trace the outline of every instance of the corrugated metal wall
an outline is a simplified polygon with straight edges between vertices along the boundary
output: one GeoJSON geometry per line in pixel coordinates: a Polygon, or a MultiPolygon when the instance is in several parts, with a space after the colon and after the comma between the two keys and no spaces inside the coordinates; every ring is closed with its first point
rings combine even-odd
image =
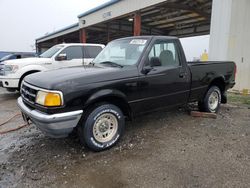
{"type": "Polygon", "coordinates": [[[236,62],[237,66],[237,77],[236,81],[237,83],[234,89],[242,91],[244,89],[248,89],[250,92],[250,10],[250,0],[213,0],[212,17],[211,26],[210,41],[210,45],[209,54],[210,60],[231,60],[236,62]]]}

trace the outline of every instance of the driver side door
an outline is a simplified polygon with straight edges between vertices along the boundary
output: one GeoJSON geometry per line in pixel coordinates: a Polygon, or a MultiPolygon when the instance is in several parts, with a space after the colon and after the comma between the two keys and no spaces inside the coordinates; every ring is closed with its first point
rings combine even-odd
{"type": "Polygon", "coordinates": [[[167,107],[171,107],[183,104],[187,102],[189,93],[189,76],[187,76],[187,67],[182,64],[180,54],[178,50],[177,44],[175,40],[156,40],[152,46],[147,58],[148,62],[144,62],[144,66],[151,66],[151,71],[141,77],[142,78],[141,91],[141,95],[143,103],[143,110],[145,112],[167,107]],[[154,61],[154,64],[151,62],[150,61],[154,61]]]}
{"type": "Polygon", "coordinates": [[[65,57],[62,59],[57,59],[56,62],[56,67],[59,68],[69,67],[78,66],[82,66],[83,64],[83,51],[82,46],[71,46],[67,47],[60,52],[57,57],[65,57]]]}

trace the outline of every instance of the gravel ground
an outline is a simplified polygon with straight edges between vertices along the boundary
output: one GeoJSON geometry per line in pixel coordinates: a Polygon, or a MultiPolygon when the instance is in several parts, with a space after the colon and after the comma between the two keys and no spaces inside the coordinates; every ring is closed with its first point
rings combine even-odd
{"type": "MultiPolygon", "coordinates": [[[[234,104],[223,105],[217,119],[199,118],[190,117],[185,110],[175,110],[171,112],[159,112],[139,118],[132,122],[128,122],[123,139],[113,148],[104,152],[94,153],[81,146],[78,139],[74,136],[64,139],[52,139],[45,136],[33,125],[11,133],[0,135],[0,187],[92,187],[189,187],[250,187],[250,109],[244,105],[234,104]]],[[[17,94],[6,93],[0,88],[0,123],[19,111],[16,105],[17,94]]],[[[9,123],[0,127],[3,130],[23,124],[22,117],[18,117],[9,123]]]]}

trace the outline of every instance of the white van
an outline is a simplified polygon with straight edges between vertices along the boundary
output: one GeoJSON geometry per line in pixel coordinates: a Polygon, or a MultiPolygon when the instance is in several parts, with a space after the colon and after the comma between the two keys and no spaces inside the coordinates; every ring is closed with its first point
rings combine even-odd
{"type": "Polygon", "coordinates": [[[54,46],[43,53],[39,57],[5,61],[0,67],[0,86],[5,88],[9,91],[19,90],[22,81],[24,77],[30,74],[37,72],[60,68],[87,65],[100,53],[105,46],[101,44],[73,43],[68,43],[66,44],[59,44],[54,46]]]}

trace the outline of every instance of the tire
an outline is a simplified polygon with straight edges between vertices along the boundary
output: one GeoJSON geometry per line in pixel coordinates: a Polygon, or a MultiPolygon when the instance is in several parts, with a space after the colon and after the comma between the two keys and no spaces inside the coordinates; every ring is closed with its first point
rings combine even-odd
{"type": "Polygon", "coordinates": [[[87,111],[87,112],[81,123],[78,128],[78,133],[81,143],[88,147],[90,149],[94,151],[101,151],[110,148],[116,144],[122,135],[124,131],[125,123],[125,119],[123,114],[121,110],[116,106],[112,104],[100,104],[87,111]]]}
{"type": "Polygon", "coordinates": [[[210,87],[205,96],[203,100],[199,102],[199,110],[205,112],[213,113],[217,113],[220,107],[221,101],[221,93],[220,89],[216,86],[211,86],[213,87],[210,87]]]}

